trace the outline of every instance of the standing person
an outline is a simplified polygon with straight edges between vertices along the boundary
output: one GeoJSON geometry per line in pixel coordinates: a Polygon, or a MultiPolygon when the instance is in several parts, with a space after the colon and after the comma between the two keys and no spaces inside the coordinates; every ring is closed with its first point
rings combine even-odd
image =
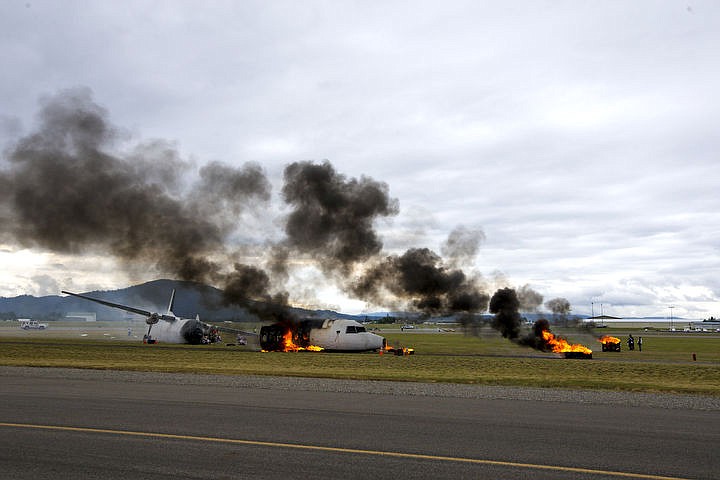
{"type": "Polygon", "coordinates": [[[642,351],[642,338],[643,337],[639,336],[637,342],[639,350],[640,351],[642,351]]]}
{"type": "Polygon", "coordinates": [[[634,350],[634,339],[632,335],[630,334],[627,341],[628,345],[628,349],[631,351],[634,350]]]}

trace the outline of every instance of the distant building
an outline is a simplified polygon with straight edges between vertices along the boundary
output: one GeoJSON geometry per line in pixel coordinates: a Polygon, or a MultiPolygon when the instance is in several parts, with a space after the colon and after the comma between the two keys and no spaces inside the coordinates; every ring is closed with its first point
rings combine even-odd
{"type": "Polygon", "coordinates": [[[702,332],[702,331],[709,332],[716,332],[720,331],[720,321],[693,321],[695,322],[690,322],[689,326],[690,330],[702,332]]]}
{"type": "Polygon", "coordinates": [[[605,321],[608,320],[621,320],[621,317],[617,317],[606,315],[600,315],[598,316],[591,316],[584,320],[587,322],[593,322],[599,327],[605,327],[605,321]]]}
{"type": "Polygon", "coordinates": [[[96,322],[96,312],[68,312],[65,318],[70,321],[79,321],[92,322],[96,322]]]}

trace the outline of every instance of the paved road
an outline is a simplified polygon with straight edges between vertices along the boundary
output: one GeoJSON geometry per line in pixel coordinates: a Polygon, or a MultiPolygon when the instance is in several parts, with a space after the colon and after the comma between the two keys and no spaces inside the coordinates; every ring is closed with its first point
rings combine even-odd
{"type": "MultiPolygon", "coordinates": [[[[0,477],[16,479],[99,478],[175,479],[274,478],[490,478],[497,479],[718,478],[720,458],[715,451],[720,441],[720,415],[717,410],[673,405],[638,406],[624,401],[605,402],[602,394],[580,404],[577,396],[538,398],[537,388],[523,398],[522,390],[515,389],[506,396],[501,388],[478,387],[476,394],[402,395],[383,382],[382,393],[365,393],[353,388],[322,388],[323,381],[295,379],[290,386],[281,379],[257,379],[244,383],[211,376],[208,381],[174,375],[1,368],[0,373],[0,477]],[[294,391],[305,382],[314,387],[294,391]]],[[[374,384],[362,382],[371,392],[374,384]]]]}

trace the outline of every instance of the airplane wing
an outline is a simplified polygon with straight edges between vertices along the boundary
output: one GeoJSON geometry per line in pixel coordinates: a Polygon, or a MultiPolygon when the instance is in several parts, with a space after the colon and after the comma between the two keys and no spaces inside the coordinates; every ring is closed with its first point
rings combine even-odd
{"type": "Polygon", "coordinates": [[[132,313],[134,313],[148,317],[154,316],[153,312],[152,312],[128,306],[114,303],[78,294],[66,291],[60,291],[62,293],[81,298],[88,300],[107,306],[120,309],[132,313]]]}
{"type": "Polygon", "coordinates": [[[212,326],[218,330],[227,333],[235,334],[239,334],[247,336],[258,336],[258,334],[257,333],[249,332],[233,328],[217,325],[213,324],[212,326]]]}

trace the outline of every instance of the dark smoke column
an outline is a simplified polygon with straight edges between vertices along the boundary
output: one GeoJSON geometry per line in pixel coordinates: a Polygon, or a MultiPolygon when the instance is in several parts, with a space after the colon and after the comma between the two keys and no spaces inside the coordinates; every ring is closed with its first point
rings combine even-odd
{"type": "Polygon", "coordinates": [[[477,313],[484,311],[487,306],[488,296],[479,289],[461,270],[448,268],[437,254],[426,248],[409,249],[401,256],[389,256],[371,267],[349,287],[351,292],[359,298],[378,304],[393,304],[397,301],[407,303],[409,307],[427,314],[477,313]]]}
{"type": "Polygon", "coordinates": [[[90,88],[72,88],[42,100],[37,131],[17,140],[7,154],[8,168],[0,171],[0,235],[3,240],[26,247],[67,254],[85,254],[89,252],[111,255],[127,268],[171,275],[176,278],[206,282],[216,280],[227,263],[226,239],[238,226],[238,213],[253,203],[269,199],[269,184],[259,166],[250,164],[239,169],[215,163],[201,169],[199,182],[187,191],[182,186],[190,167],[167,142],[153,141],[134,146],[120,153],[118,129],[109,122],[107,111],[93,101],[90,88]]]}
{"type": "Polygon", "coordinates": [[[510,288],[505,288],[497,291],[492,297],[490,301],[490,312],[496,315],[493,320],[493,328],[499,330],[504,337],[513,340],[517,339],[520,331],[521,317],[519,313],[519,309],[520,303],[514,290],[510,288]]]}
{"type": "Polygon", "coordinates": [[[337,173],[331,164],[326,161],[319,165],[309,162],[298,162],[288,165],[284,172],[285,184],[282,191],[285,201],[294,208],[287,220],[285,231],[287,235],[286,246],[293,250],[309,254],[320,263],[325,271],[335,271],[348,272],[354,263],[363,261],[378,254],[382,248],[382,243],[373,228],[373,221],[378,217],[395,215],[398,211],[397,200],[389,198],[387,184],[365,177],[348,179],[337,173]]]}

